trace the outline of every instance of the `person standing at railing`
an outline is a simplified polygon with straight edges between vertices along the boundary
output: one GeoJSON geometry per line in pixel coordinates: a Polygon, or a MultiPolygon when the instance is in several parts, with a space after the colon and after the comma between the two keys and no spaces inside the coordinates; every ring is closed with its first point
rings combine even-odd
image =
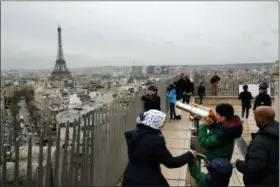
{"type": "Polygon", "coordinates": [[[200,84],[198,88],[198,94],[200,101],[200,105],[202,105],[203,97],[207,96],[206,95],[205,87],[203,83],[204,82],[200,82],[200,84]]]}
{"type": "MultiPolygon", "coordinates": [[[[229,185],[230,181],[230,176],[231,178],[233,168],[231,163],[227,160],[225,159],[217,158],[208,163],[206,163],[206,167],[208,171],[208,173],[200,172],[200,168],[199,167],[194,160],[188,164],[188,167],[190,171],[191,176],[194,178],[199,186],[211,186],[215,187],[219,186],[226,187],[229,185]]],[[[196,152],[193,153],[196,154],[196,152]]]]}
{"type": "Polygon", "coordinates": [[[235,143],[235,139],[239,138],[242,134],[243,129],[241,121],[239,117],[234,115],[234,109],[232,105],[225,103],[216,106],[216,122],[213,123],[211,119],[205,118],[199,126],[198,133],[198,139],[200,146],[206,150],[205,154],[210,161],[217,158],[222,158],[226,159],[230,161],[232,157],[233,152],[235,143]]]}
{"type": "Polygon", "coordinates": [[[175,85],[170,85],[169,88],[168,96],[168,100],[170,107],[170,120],[176,120],[175,106],[176,100],[177,102],[176,97],[176,92],[175,85]]]}
{"type": "Polygon", "coordinates": [[[150,85],[148,88],[148,90],[147,95],[142,96],[141,99],[144,103],[144,111],[148,111],[152,109],[161,110],[161,100],[159,96],[157,95],[157,91],[158,91],[157,87],[153,85],[150,85]]]}
{"type": "Polygon", "coordinates": [[[269,94],[267,93],[268,85],[267,83],[262,83],[259,87],[259,94],[256,96],[254,105],[253,109],[254,111],[257,107],[262,106],[271,106],[271,98],[269,94]]]}
{"type": "Polygon", "coordinates": [[[254,116],[256,124],[259,129],[257,132],[252,134],[252,139],[248,147],[246,156],[244,160],[236,160],[236,167],[239,172],[243,173],[243,179],[245,186],[279,186],[279,122],[275,120],[275,113],[272,107],[266,106],[259,106],[254,112],[254,116]]]}
{"type": "Polygon", "coordinates": [[[184,87],[183,99],[183,103],[185,103],[189,104],[190,101],[190,97],[194,94],[194,84],[193,84],[188,76],[186,76],[186,81],[184,87]]]}
{"type": "Polygon", "coordinates": [[[242,110],[241,116],[242,120],[243,123],[244,121],[244,114],[246,119],[247,120],[249,116],[249,111],[252,106],[251,104],[251,100],[253,99],[251,92],[248,91],[248,87],[249,86],[245,85],[243,87],[243,92],[240,93],[238,99],[241,100],[242,110]],[[246,111],[246,116],[245,114],[246,111]]]}
{"type": "Polygon", "coordinates": [[[182,155],[174,157],[168,150],[166,146],[165,140],[163,134],[161,133],[161,129],[164,125],[166,118],[166,114],[160,111],[156,110],[150,110],[147,112],[141,113],[136,120],[137,125],[137,129],[131,131],[125,132],[125,136],[128,148],[128,154],[129,162],[125,170],[123,179],[122,186],[170,186],[162,174],[160,164],[162,164],[169,168],[178,168],[183,166],[188,163],[192,163],[194,155],[192,151],[188,151],[182,155]]]}
{"type": "Polygon", "coordinates": [[[212,94],[212,96],[217,96],[218,92],[218,82],[220,81],[220,77],[216,75],[216,72],[214,72],[214,73],[210,81],[210,82],[212,86],[211,90],[212,94]]]}
{"type": "Polygon", "coordinates": [[[183,97],[184,89],[185,81],[186,81],[184,77],[184,75],[182,72],[180,79],[176,82],[175,86],[176,85],[177,96],[177,100],[181,100],[183,97]]]}

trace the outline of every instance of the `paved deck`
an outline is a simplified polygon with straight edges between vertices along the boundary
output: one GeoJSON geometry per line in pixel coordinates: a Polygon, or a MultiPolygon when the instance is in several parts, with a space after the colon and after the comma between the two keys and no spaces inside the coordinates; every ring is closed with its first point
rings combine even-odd
{"type": "MultiPolygon", "coordinates": [[[[188,113],[182,113],[182,120],[174,122],[168,122],[164,127],[162,131],[165,137],[166,141],[167,147],[173,156],[177,156],[185,152],[189,149],[190,143],[190,139],[191,135],[189,129],[191,125],[191,123],[188,119],[189,117],[188,113]]],[[[169,169],[162,165],[162,172],[165,177],[168,181],[171,187],[172,186],[186,186],[187,182],[189,179],[187,176],[188,169],[186,165],[180,168],[174,169],[169,169]]]]}
{"type": "MultiPolygon", "coordinates": [[[[165,137],[167,146],[170,151],[174,156],[179,155],[183,153],[189,149],[190,143],[190,138],[191,134],[190,133],[189,128],[192,122],[189,121],[189,117],[188,113],[182,113],[182,120],[174,122],[168,122],[164,127],[162,131],[165,137]]],[[[162,170],[163,174],[166,178],[171,186],[189,186],[190,181],[190,177],[188,174],[188,169],[186,165],[182,167],[177,169],[169,169],[163,166],[162,165],[162,170]]],[[[251,133],[257,131],[257,128],[254,122],[252,110],[248,120],[243,124],[244,128],[242,137],[243,136],[247,144],[251,141],[251,133]]],[[[243,177],[241,173],[234,169],[230,182],[230,186],[244,186],[242,177],[243,177]]],[[[244,159],[238,147],[235,146],[232,162],[233,162],[237,159],[244,159]]],[[[237,105],[234,106],[236,115],[241,116],[241,107],[237,105]]],[[[214,109],[215,105],[209,105],[204,107],[206,107],[214,109]]],[[[202,171],[207,172],[206,167],[201,167],[202,171]]]]}

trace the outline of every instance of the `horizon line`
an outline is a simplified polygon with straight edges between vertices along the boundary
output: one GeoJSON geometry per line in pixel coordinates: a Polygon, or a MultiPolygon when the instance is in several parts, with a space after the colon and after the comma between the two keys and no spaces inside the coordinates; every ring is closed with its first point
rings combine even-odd
{"type": "MultiPolygon", "coordinates": [[[[272,63],[273,64],[275,62],[256,62],[252,63],[236,63],[218,64],[174,64],[176,65],[169,64],[151,65],[113,65],[97,66],[99,65],[92,66],[76,67],[70,68],[72,67],[68,67],[68,69],[73,69],[86,68],[90,68],[107,67],[125,67],[142,66],[207,66],[211,65],[212,66],[229,65],[234,65],[251,64],[268,64],[272,63]]],[[[45,68],[35,69],[17,68],[1,68],[1,71],[6,70],[4,71],[11,70],[45,70],[54,69],[52,68],[45,68]]]]}

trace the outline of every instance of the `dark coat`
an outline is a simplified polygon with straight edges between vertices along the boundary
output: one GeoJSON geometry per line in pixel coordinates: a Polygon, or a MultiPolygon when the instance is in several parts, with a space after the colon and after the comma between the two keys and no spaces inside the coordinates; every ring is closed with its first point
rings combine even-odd
{"type": "Polygon", "coordinates": [[[205,90],[205,86],[201,86],[201,84],[198,88],[198,96],[202,96],[201,97],[206,95],[205,90]]]}
{"type": "Polygon", "coordinates": [[[185,82],[186,82],[184,78],[180,78],[182,79],[179,79],[177,83],[178,87],[182,89],[184,86],[185,82]]]}
{"type": "Polygon", "coordinates": [[[142,124],[137,124],[137,129],[125,133],[128,149],[128,154],[129,162],[124,173],[124,177],[123,179],[122,186],[169,186],[169,185],[164,177],[161,172],[160,164],[162,164],[169,168],[176,168],[180,167],[184,165],[189,161],[191,162],[193,160],[193,156],[191,152],[184,153],[181,156],[173,157],[166,147],[165,140],[160,130],[156,130],[146,126],[142,124]]]}
{"type": "Polygon", "coordinates": [[[270,94],[265,93],[261,93],[259,94],[258,94],[255,100],[254,106],[253,109],[254,111],[257,107],[262,106],[271,106],[271,99],[269,95],[270,94]]]}
{"type": "Polygon", "coordinates": [[[177,100],[180,100],[182,97],[183,91],[184,93],[184,88],[185,82],[186,82],[184,78],[182,78],[178,80],[176,86],[177,100]]]}
{"type": "Polygon", "coordinates": [[[249,145],[247,151],[246,158],[245,156],[245,161],[240,161],[236,163],[236,167],[243,175],[243,179],[245,186],[279,186],[279,122],[275,121],[270,124],[265,128],[260,130],[256,133],[252,133],[252,140],[249,145]]]}
{"type": "Polygon", "coordinates": [[[241,100],[241,102],[243,106],[247,106],[251,107],[251,101],[253,98],[251,92],[245,91],[244,91],[239,94],[239,98],[237,99],[241,100]]]}
{"type": "Polygon", "coordinates": [[[194,84],[191,82],[190,82],[189,78],[188,81],[187,79],[184,85],[184,92],[189,93],[193,93],[194,91],[194,84]]]}
{"type": "Polygon", "coordinates": [[[144,110],[147,111],[152,110],[150,109],[161,110],[161,101],[160,97],[156,95],[152,96],[144,95],[146,96],[142,96],[141,99],[143,102],[144,100],[144,110]]]}

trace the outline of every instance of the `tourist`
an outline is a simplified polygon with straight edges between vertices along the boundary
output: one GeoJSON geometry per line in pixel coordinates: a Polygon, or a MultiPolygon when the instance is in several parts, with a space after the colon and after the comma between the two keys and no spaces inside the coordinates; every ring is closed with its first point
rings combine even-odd
{"type": "MultiPolygon", "coordinates": [[[[208,171],[208,173],[200,172],[200,169],[195,162],[194,157],[192,162],[191,160],[188,164],[191,176],[194,178],[199,186],[206,186],[210,187],[211,186],[215,187],[220,186],[226,187],[229,185],[230,181],[230,176],[231,178],[233,168],[231,163],[228,160],[219,158],[215,159],[208,163],[206,163],[206,167],[208,171]]],[[[194,152],[195,156],[196,152],[194,152]]]]}
{"type": "Polygon", "coordinates": [[[147,110],[153,109],[160,110],[161,108],[161,100],[159,96],[157,95],[157,91],[158,91],[157,87],[153,85],[150,85],[148,88],[148,90],[147,95],[142,96],[141,99],[144,103],[144,111],[149,111],[147,110]]]}
{"type": "Polygon", "coordinates": [[[279,122],[275,120],[275,113],[272,107],[266,106],[261,106],[256,108],[254,112],[254,116],[256,124],[259,129],[257,132],[252,134],[252,139],[248,147],[246,156],[244,160],[236,160],[236,167],[239,172],[243,173],[243,179],[245,186],[279,186],[279,122]]]}
{"type": "Polygon", "coordinates": [[[184,88],[185,82],[184,73],[182,73],[180,79],[176,82],[175,86],[176,85],[177,96],[177,100],[181,100],[183,98],[184,88]]]}
{"type": "Polygon", "coordinates": [[[210,161],[217,158],[222,158],[226,159],[230,161],[232,157],[233,152],[235,143],[235,139],[239,138],[241,136],[243,128],[242,127],[241,121],[239,117],[234,115],[234,109],[231,104],[223,103],[225,104],[220,104],[216,106],[216,122],[213,123],[209,118],[204,118],[199,126],[198,135],[198,140],[201,147],[206,149],[205,154],[210,161]]]}
{"type": "Polygon", "coordinates": [[[168,150],[166,146],[164,137],[161,132],[161,129],[164,125],[166,118],[166,114],[160,111],[156,110],[150,110],[140,114],[136,121],[137,125],[137,129],[131,131],[125,132],[125,136],[128,148],[128,154],[129,162],[125,170],[123,179],[122,186],[170,186],[162,174],[160,164],[164,165],[168,168],[178,168],[183,166],[192,160],[193,154],[191,151],[189,151],[179,156],[173,157],[171,153],[168,150]]]}
{"type": "Polygon", "coordinates": [[[176,97],[176,92],[175,85],[170,85],[170,89],[168,93],[168,100],[170,107],[170,120],[176,120],[175,106],[176,100],[177,102],[176,97]]]}
{"type": "Polygon", "coordinates": [[[212,86],[211,91],[212,89],[212,96],[217,96],[218,92],[218,82],[220,81],[220,77],[216,75],[216,72],[214,72],[214,73],[210,81],[210,82],[212,86]]]}
{"type": "Polygon", "coordinates": [[[248,91],[248,86],[246,85],[243,86],[243,91],[239,94],[239,98],[237,99],[241,100],[242,110],[241,116],[242,120],[243,123],[244,121],[244,117],[246,111],[246,117],[245,115],[246,120],[248,119],[249,115],[249,111],[251,107],[251,101],[253,98],[251,92],[248,91]]]}
{"type": "Polygon", "coordinates": [[[254,111],[257,107],[262,106],[271,106],[271,98],[269,94],[267,92],[268,87],[267,83],[264,83],[259,86],[259,94],[256,96],[254,105],[253,109],[254,111]]]}
{"type": "Polygon", "coordinates": [[[198,91],[199,101],[200,101],[200,105],[202,105],[203,97],[207,96],[206,95],[205,87],[203,83],[204,82],[200,82],[200,84],[197,91],[198,91]]]}
{"type": "Polygon", "coordinates": [[[185,103],[189,104],[191,95],[193,95],[194,91],[194,84],[193,84],[188,76],[186,76],[185,79],[186,81],[184,87],[183,99],[183,103],[185,103]]]}

